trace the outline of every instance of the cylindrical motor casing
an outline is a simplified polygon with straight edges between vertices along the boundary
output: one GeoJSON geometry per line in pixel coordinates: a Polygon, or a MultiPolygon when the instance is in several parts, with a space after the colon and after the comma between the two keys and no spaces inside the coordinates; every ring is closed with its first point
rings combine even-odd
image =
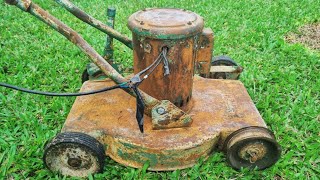
{"type": "Polygon", "coordinates": [[[168,48],[167,58],[169,62],[170,75],[164,76],[163,62],[161,63],[149,77],[139,86],[143,91],[160,100],[169,100],[179,107],[186,105],[191,100],[193,82],[194,70],[199,38],[203,29],[203,19],[198,15],[190,11],[179,9],[166,9],[152,8],[139,11],[130,16],[128,23],[128,26],[131,30],[133,34],[134,69],[135,74],[144,69],[154,62],[161,52],[163,48],[168,48]]]}

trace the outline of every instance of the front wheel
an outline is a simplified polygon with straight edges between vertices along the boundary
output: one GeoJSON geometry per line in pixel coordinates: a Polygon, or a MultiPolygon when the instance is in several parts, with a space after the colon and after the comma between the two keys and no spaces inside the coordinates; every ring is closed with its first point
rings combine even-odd
{"type": "Polygon", "coordinates": [[[224,146],[224,151],[226,152],[227,158],[228,163],[235,169],[239,170],[242,168],[247,168],[252,169],[257,168],[258,170],[262,170],[271,166],[277,162],[280,157],[281,153],[281,149],[280,145],[276,142],[274,134],[269,130],[263,127],[251,126],[249,127],[242,128],[230,134],[225,141],[224,146]]]}
{"type": "Polygon", "coordinates": [[[50,143],[46,144],[44,152],[43,160],[46,166],[52,171],[57,172],[63,175],[81,177],[86,177],[90,174],[102,171],[104,165],[105,159],[105,154],[104,149],[102,144],[94,138],[88,135],[83,133],[73,132],[66,132],[58,134],[50,143]]]}

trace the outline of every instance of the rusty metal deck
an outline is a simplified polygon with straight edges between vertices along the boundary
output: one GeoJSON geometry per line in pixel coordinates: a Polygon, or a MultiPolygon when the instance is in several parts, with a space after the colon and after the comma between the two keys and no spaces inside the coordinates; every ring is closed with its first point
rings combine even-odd
{"type": "MultiPolygon", "coordinates": [[[[63,132],[71,131],[82,132],[90,135],[96,138],[106,146],[106,154],[116,161],[122,164],[133,167],[142,167],[145,162],[149,161],[150,165],[148,169],[157,171],[181,169],[190,167],[196,163],[200,157],[207,158],[216,147],[220,147],[229,134],[238,129],[249,126],[259,126],[266,127],[264,122],[242,83],[235,80],[223,80],[207,79],[196,76],[194,80],[192,99],[188,106],[192,106],[188,113],[192,116],[193,122],[190,127],[161,130],[153,130],[150,116],[145,116],[145,134],[140,133],[135,116],[136,102],[135,98],[119,89],[102,93],[87,96],[77,97],[63,128],[63,132]]],[[[115,85],[110,79],[103,81],[88,81],[83,84],[81,91],[87,91],[99,89],[108,86],[115,85]]]]}

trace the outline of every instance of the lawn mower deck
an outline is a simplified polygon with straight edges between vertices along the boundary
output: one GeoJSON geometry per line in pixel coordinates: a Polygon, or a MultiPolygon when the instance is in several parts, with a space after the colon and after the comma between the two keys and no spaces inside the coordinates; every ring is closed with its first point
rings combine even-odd
{"type": "MultiPolygon", "coordinates": [[[[139,128],[136,126],[135,113],[136,103],[135,98],[125,93],[121,90],[110,91],[103,93],[87,96],[77,97],[61,132],[81,132],[89,135],[95,138],[106,147],[105,151],[107,155],[116,161],[124,165],[138,168],[142,167],[145,163],[149,162],[149,170],[160,171],[181,169],[193,166],[201,158],[206,158],[210,155],[212,151],[221,149],[228,135],[239,129],[250,126],[257,126],[266,127],[266,126],[243,85],[240,81],[232,80],[226,80],[208,79],[196,76],[194,80],[194,85],[192,99],[188,106],[192,106],[188,112],[192,116],[193,122],[190,127],[155,130],[152,127],[152,121],[150,117],[146,115],[145,122],[145,130],[143,134],[139,132],[139,128]]],[[[107,79],[103,81],[86,81],[81,88],[83,92],[100,89],[103,87],[114,85],[113,81],[107,79]]]]}

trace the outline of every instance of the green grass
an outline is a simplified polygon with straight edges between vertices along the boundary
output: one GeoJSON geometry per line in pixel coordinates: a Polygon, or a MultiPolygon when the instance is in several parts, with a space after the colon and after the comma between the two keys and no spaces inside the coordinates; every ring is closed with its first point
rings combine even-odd
{"type": "MultiPolygon", "coordinates": [[[[224,155],[220,153],[215,153],[206,161],[200,162],[192,168],[170,172],[149,172],[144,169],[136,169],[122,166],[108,158],[103,174],[98,174],[88,178],[127,179],[208,179],[319,179],[320,169],[320,134],[319,130],[320,112],[319,104],[320,80],[320,55],[319,51],[309,49],[302,44],[287,44],[284,40],[284,36],[290,32],[296,32],[299,27],[307,23],[320,22],[319,10],[320,0],[300,1],[284,0],[280,1],[262,0],[256,1],[252,0],[244,1],[223,0],[199,1],[194,0],[173,2],[164,0],[154,1],[105,1],[99,0],[83,1],[77,0],[75,3],[100,20],[104,20],[106,5],[113,5],[117,8],[116,29],[125,34],[131,36],[130,32],[126,26],[127,20],[130,14],[146,7],[173,7],[191,10],[204,17],[206,27],[212,28],[215,33],[214,55],[228,54],[246,69],[240,79],[245,85],[250,95],[264,119],[277,138],[283,149],[281,159],[272,167],[263,171],[253,171],[243,170],[239,172],[227,166],[224,155]]],[[[30,15],[21,11],[15,7],[7,6],[1,0],[0,7],[0,82],[5,82],[29,88],[47,91],[70,92],[77,92],[81,86],[80,75],[89,59],[77,48],[60,35],[30,15]]],[[[32,95],[0,88],[0,178],[29,179],[66,178],[52,173],[44,167],[42,161],[43,147],[46,141],[52,138],[59,132],[75,98],[66,98],[48,97],[32,95]]],[[[105,38],[104,34],[81,22],[68,13],[52,1],[33,0],[82,34],[85,39],[96,48],[97,52],[102,52],[105,38]]],[[[115,42],[115,60],[127,66],[132,66],[132,52],[122,44],[115,42]]]]}

